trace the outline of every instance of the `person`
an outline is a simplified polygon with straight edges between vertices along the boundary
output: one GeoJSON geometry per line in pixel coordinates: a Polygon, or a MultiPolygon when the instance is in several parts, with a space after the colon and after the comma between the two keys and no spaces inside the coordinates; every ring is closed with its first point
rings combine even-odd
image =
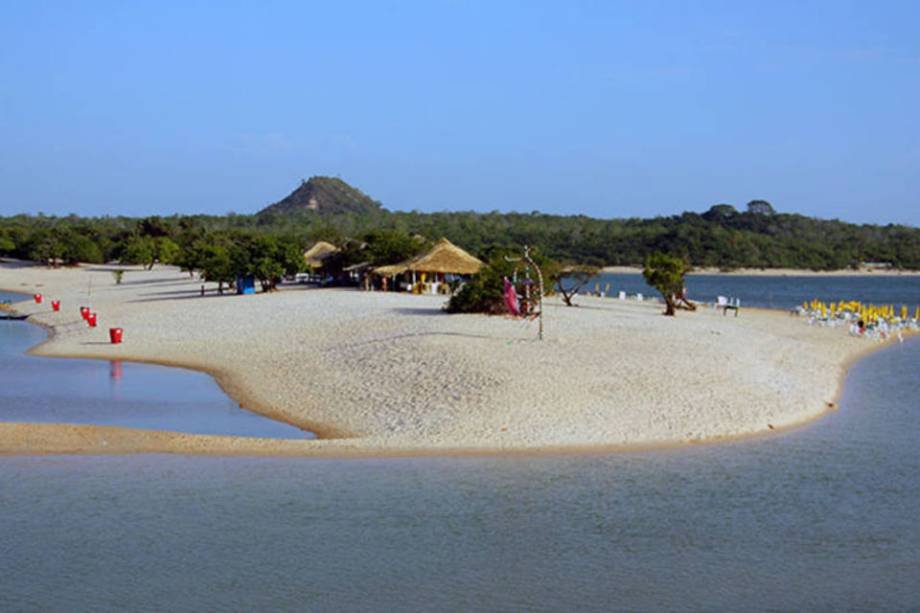
{"type": "Polygon", "coordinates": [[[386,292],[388,289],[388,278],[385,276],[383,276],[381,282],[382,291],[386,292]]]}
{"type": "Polygon", "coordinates": [[[686,286],[683,286],[681,292],[677,298],[676,302],[680,308],[684,308],[688,310],[695,311],[696,309],[696,304],[689,300],[688,295],[688,290],[686,286]]]}

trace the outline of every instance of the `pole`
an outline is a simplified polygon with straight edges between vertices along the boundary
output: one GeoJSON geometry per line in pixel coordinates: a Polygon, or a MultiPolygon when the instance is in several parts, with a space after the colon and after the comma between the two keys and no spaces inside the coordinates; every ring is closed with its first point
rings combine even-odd
{"type": "Polygon", "coordinates": [[[529,247],[525,244],[524,249],[524,259],[536,270],[538,277],[538,288],[539,294],[538,298],[539,310],[539,330],[538,335],[540,341],[544,340],[543,302],[544,292],[544,283],[541,269],[533,260],[530,255],[529,247]]]}
{"type": "MultiPolygon", "coordinates": [[[[528,265],[533,267],[536,271],[539,279],[538,284],[539,297],[538,298],[539,309],[538,318],[539,318],[538,337],[540,341],[544,340],[543,304],[544,286],[542,272],[538,265],[533,260],[530,255],[530,251],[529,246],[524,245],[523,259],[528,265]]],[[[515,262],[520,261],[520,258],[510,258],[506,256],[505,260],[509,262],[515,262]]],[[[516,280],[517,269],[513,273],[516,280]]]]}

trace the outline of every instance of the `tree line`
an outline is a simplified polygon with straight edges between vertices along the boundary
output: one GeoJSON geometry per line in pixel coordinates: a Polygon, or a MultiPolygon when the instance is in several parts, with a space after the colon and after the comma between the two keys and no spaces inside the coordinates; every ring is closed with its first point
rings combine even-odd
{"type": "Polygon", "coordinates": [[[444,237],[483,259],[526,243],[545,256],[560,262],[593,265],[642,265],[650,254],[660,252],[675,255],[697,267],[734,268],[795,268],[817,270],[847,269],[868,262],[883,263],[897,269],[920,269],[920,229],[902,225],[860,225],[775,212],[766,201],[752,201],[743,212],[728,204],[715,205],[703,214],[690,212],[666,217],[603,220],[581,216],[561,216],[538,213],[460,212],[431,213],[388,211],[319,213],[315,211],[214,216],[196,215],[142,218],[21,215],[0,218],[0,255],[57,264],[116,262],[131,264],[169,263],[199,268],[202,261],[210,261],[213,280],[229,279],[227,272],[251,271],[268,283],[293,269],[293,254],[322,239],[343,248],[343,264],[371,259],[375,264],[389,263],[418,251],[426,241],[444,237]]]}

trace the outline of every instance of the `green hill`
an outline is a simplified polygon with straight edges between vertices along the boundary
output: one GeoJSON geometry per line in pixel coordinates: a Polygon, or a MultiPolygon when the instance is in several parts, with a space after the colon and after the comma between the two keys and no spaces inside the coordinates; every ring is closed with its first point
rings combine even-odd
{"type": "Polygon", "coordinates": [[[285,198],[265,208],[257,214],[261,216],[268,215],[286,214],[299,211],[314,211],[321,214],[350,213],[368,213],[381,209],[381,204],[339,178],[315,176],[305,181],[285,198]]]}

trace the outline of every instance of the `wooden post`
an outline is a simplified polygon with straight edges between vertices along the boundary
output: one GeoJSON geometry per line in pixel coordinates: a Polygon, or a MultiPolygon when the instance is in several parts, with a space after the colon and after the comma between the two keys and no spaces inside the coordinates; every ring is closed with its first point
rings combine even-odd
{"type": "MultiPolygon", "coordinates": [[[[541,269],[531,257],[529,246],[525,245],[523,249],[523,260],[537,272],[538,278],[538,289],[539,293],[538,300],[538,306],[539,310],[538,315],[539,320],[538,337],[540,341],[544,340],[543,302],[544,292],[544,283],[541,269]]],[[[506,261],[512,262],[521,260],[518,258],[511,258],[505,257],[506,261]]],[[[517,270],[515,269],[513,276],[516,281],[517,270]]]]}
{"type": "Polygon", "coordinates": [[[538,289],[539,293],[538,298],[538,305],[539,311],[538,315],[539,319],[539,329],[538,336],[541,341],[544,339],[543,303],[544,291],[544,283],[541,269],[533,260],[530,255],[529,246],[525,245],[524,248],[524,258],[526,262],[536,270],[538,277],[538,289]]]}

